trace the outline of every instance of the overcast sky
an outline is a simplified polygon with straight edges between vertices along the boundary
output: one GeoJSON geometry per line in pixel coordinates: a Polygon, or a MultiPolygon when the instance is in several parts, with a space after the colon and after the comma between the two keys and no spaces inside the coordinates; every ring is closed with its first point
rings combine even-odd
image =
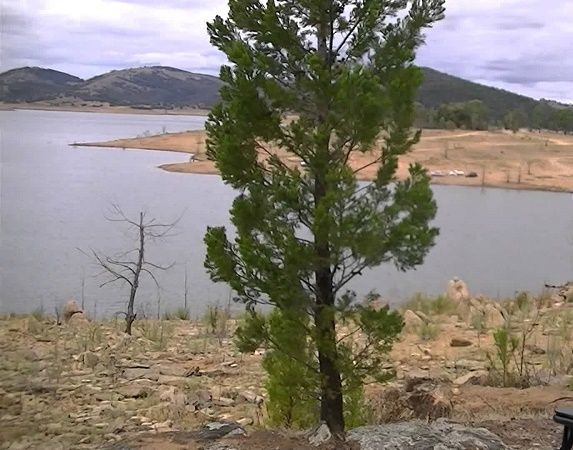
{"type": "MultiPolygon", "coordinates": [[[[197,72],[217,74],[224,57],[212,48],[208,41],[205,22],[226,11],[226,0],[1,0],[0,71],[23,66],[49,67],[86,78],[114,69],[147,65],[167,65],[197,72]]],[[[418,63],[464,78],[538,98],[548,98],[573,103],[573,0],[447,0],[447,18],[427,32],[427,43],[418,53],[418,63]]]]}

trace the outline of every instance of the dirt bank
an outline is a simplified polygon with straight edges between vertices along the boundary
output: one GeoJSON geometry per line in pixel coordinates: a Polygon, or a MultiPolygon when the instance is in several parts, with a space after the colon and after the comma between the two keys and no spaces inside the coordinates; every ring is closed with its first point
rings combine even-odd
{"type": "MultiPolygon", "coordinates": [[[[573,192],[573,137],[555,133],[522,131],[515,134],[503,131],[465,131],[425,130],[420,141],[409,154],[400,159],[398,177],[405,177],[410,163],[419,162],[436,175],[431,181],[435,184],[545,190],[573,192]],[[465,175],[457,176],[448,175],[452,171],[461,171],[465,175]],[[465,177],[471,172],[475,172],[475,177],[465,177]]],[[[159,150],[190,153],[194,155],[194,162],[168,163],[159,166],[164,170],[183,173],[218,173],[213,163],[207,160],[205,153],[205,131],[192,131],[140,138],[126,139],[105,142],[76,144],[90,146],[159,150]]],[[[354,153],[348,163],[355,169],[365,166],[377,157],[374,152],[362,154],[354,153]]],[[[293,166],[300,164],[299,159],[277,149],[273,149],[286,163],[293,166]]],[[[369,180],[374,177],[377,168],[373,165],[360,171],[359,178],[369,180]]]]}

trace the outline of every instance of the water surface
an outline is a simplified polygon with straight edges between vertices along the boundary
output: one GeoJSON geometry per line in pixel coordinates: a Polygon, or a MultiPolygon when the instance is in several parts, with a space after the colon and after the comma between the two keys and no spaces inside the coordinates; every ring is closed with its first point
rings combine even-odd
{"type": "MultiPolygon", "coordinates": [[[[83,299],[87,311],[98,316],[107,315],[124,309],[126,290],[116,286],[99,287],[106,279],[82,252],[94,249],[109,254],[134,247],[133,239],[127,231],[104,218],[111,204],[118,204],[132,217],[142,210],[161,221],[168,222],[181,217],[174,237],[153,244],[149,250],[152,261],[163,264],[176,262],[174,269],[158,275],[163,289],[158,291],[149,279],[142,284],[139,301],[148,316],[183,305],[185,269],[189,280],[189,305],[194,314],[199,314],[207,304],[226,303],[229,296],[228,287],[210,281],[203,268],[204,250],[202,239],[207,225],[228,225],[228,210],[234,195],[218,176],[169,173],[156,168],[159,164],[186,160],[188,156],[175,153],[94,148],[74,148],[67,144],[82,141],[100,141],[166,131],[171,132],[202,128],[204,117],[136,115],[31,111],[0,111],[1,136],[0,141],[0,311],[27,312],[41,306],[50,313],[57,304],[71,297],[83,299]]],[[[374,288],[393,303],[417,292],[439,294],[453,275],[465,279],[471,290],[495,297],[510,296],[517,290],[539,291],[544,282],[559,282],[573,278],[573,201],[570,194],[442,186],[434,187],[439,209],[436,225],[441,229],[440,237],[422,267],[404,274],[386,266],[366,273],[353,287],[364,294],[374,288]]]]}

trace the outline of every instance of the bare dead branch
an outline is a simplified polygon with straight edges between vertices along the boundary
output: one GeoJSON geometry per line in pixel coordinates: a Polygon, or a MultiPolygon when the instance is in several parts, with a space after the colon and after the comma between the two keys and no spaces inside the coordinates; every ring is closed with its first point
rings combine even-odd
{"type": "Polygon", "coordinates": [[[108,256],[91,249],[91,255],[80,249],[83,254],[92,258],[102,270],[99,275],[107,274],[111,278],[101,284],[100,287],[117,282],[125,282],[131,287],[125,315],[126,325],[126,333],[131,334],[131,327],[137,315],[134,311],[136,296],[140,283],[140,278],[143,273],[150,278],[160,290],[160,284],[152,269],[165,271],[173,267],[175,262],[165,266],[145,260],[145,248],[148,241],[166,237],[183,216],[181,216],[173,223],[160,223],[155,218],[147,219],[147,213],[141,210],[137,221],[129,218],[118,205],[114,204],[111,207],[111,215],[105,216],[108,221],[124,223],[137,237],[137,247],[120,253],[116,256],[108,256]]]}

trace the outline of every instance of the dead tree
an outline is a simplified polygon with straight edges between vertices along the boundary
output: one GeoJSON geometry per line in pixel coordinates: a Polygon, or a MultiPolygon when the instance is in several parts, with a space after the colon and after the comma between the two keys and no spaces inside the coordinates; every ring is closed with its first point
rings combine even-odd
{"type": "Polygon", "coordinates": [[[137,236],[137,247],[113,257],[107,256],[92,250],[92,254],[96,262],[103,270],[100,275],[106,274],[111,277],[107,282],[101,283],[100,287],[117,282],[131,286],[125,315],[126,325],[125,333],[132,335],[132,325],[136,318],[136,313],[134,312],[135,300],[142,276],[148,276],[156,285],[159,290],[159,283],[154,273],[155,270],[164,271],[172,267],[174,263],[164,266],[150,262],[146,258],[145,250],[149,241],[167,237],[177,222],[166,224],[156,222],[156,218],[146,219],[146,212],[140,212],[137,220],[130,219],[123,212],[119,206],[113,205],[113,217],[106,217],[108,221],[125,223],[137,236]]]}

